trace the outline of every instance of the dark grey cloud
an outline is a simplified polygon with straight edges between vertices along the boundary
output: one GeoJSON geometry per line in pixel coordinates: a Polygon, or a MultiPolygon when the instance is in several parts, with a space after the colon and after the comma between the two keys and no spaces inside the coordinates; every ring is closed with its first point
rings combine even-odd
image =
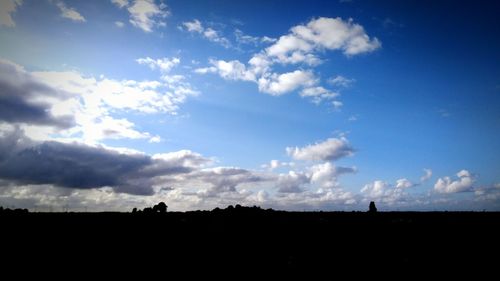
{"type": "Polygon", "coordinates": [[[187,151],[165,154],[165,157],[157,158],[142,154],[125,154],[100,146],[92,146],[76,143],[63,143],[52,141],[48,141],[40,143],[35,143],[26,138],[21,131],[17,128],[10,132],[3,132],[0,136],[0,178],[22,184],[49,184],[62,187],[85,189],[96,188],[108,186],[113,188],[117,192],[141,195],[150,195],[154,193],[152,185],[158,182],[158,177],[184,173],[188,173],[194,170],[194,164],[203,163],[210,161],[198,154],[187,151]]]}
{"type": "Polygon", "coordinates": [[[61,128],[67,128],[74,125],[74,118],[71,116],[53,116],[50,111],[52,105],[45,99],[49,98],[54,99],[62,99],[67,98],[64,93],[39,82],[33,77],[18,66],[6,61],[0,60],[0,120],[9,123],[22,123],[53,126],[61,128]]]}
{"type": "Polygon", "coordinates": [[[209,170],[205,170],[199,171],[190,176],[203,182],[210,183],[211,187],[205,195],[206,196],[214,196],[220,193],[227,192],[237,192],[236,187],[241,184],[246,183],[252,183],[259,182],[268,181],[272,178],[263,175],[259,175],[254,172],[244,169],[233,167],[218,167],[209,170]]]}

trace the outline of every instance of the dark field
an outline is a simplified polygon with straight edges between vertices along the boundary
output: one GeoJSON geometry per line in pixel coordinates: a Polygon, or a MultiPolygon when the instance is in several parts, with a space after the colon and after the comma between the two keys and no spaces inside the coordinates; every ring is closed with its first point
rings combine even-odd
{"type": "Polygon", "coordinates": [[[221,273],[227,270],[245,272],[264,271],[293,273],[310,271],[325,276],[336,270],[344,271],[346,266],[356,266],[361,270],[387,268],[428,270],[448,268],[455,270],[482,271],[498,267],[499,263],[500,213],[480,212],[382,212],[376,213],[354,212],[277,212],[243,208],[239,210],[211,212],[169,212],[165,214],[123,213],[44,213],[4,214],[0,215],[2,241],[6,241],[2,253],[16,259],[49,257],[55,259],[57,264],[70,264],[76,260],[86,260],[95,266],[102,266],[110,261],[118,262],[121,267],[149,264],[153,267],[159,265],[170,271],[178,271],[182,268],[205,270],[209,274],[221,273]]]}

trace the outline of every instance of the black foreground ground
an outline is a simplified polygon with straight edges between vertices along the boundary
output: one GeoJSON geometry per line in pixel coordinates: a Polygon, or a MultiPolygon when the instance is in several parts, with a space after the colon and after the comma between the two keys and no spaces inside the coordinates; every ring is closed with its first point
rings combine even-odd
{"type": "Polygon", "coordinates": [[[496,270],[499,266],[500,213],[494,212],[284,212],[247,208],[237,210],[212,212],[169,212],[164,214],[156,213],[20,213],[0,214],[2,254],[14,260],[52,260],[55,266],[81,265],[82,260],[90,267],[110,266],[117,261],[121,270],[131,269],[135,266],[149,264],[152,269],[159,265],[169,272],[185,270],[186,275],[191,271],[221,274],[228,270],[243,272],[278,272],[291,273],[308,271],[327,276],[337,270],[345,270],[346,266],[356,266],[360,271],[379,268],[418,269],[442,269],[475,271],[496,270]]]}

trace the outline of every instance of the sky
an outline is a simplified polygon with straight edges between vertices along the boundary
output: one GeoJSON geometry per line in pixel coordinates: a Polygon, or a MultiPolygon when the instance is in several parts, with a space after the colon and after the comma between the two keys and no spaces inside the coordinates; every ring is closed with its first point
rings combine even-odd
{"type": "Polygon", "coordinates": [[[271,1],[39,0],[0,0],[0,206],[12,208],[27,208],[33,211],[129,211],[134,207],[142,208],[164,201],[172,211],[205,210],[237,204],[285,210],[312,211],[336,211],[367,210],[370,201],[375,201],[380,211],[438,211],[451,210],[500,211],[500,17],[500,5],[495,1],[271,1]]]}

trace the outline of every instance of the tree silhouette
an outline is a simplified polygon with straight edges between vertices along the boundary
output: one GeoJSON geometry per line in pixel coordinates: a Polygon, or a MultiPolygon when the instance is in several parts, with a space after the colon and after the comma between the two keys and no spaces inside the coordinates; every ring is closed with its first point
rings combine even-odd
{"type": "Polygon", "coordinates": [[[167,208],[168,208],[166,204],[163,202],[162,202],[158,203],[158,204],[154,206],[155,211],[161,213],[165,213],[167,212],[167,208]]]}
{"type": "Polygon", "coordinates": [[[371,201],[369,205],[369,209],[368,212],[373,213],[377,212],[377,207],[376,209],[375,202],[373,201],[371,201]]]}

